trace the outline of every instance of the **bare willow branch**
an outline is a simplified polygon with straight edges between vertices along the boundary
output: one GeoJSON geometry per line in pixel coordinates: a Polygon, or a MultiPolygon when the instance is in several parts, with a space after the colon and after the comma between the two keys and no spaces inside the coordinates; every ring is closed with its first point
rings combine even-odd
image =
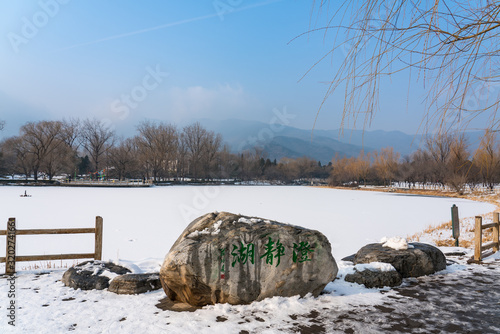
{"type": "Polygon", "coordinates": [[[498,130],[499,121],[497,115],[500,104],[500,71],[498,59],[500,55],[499,37],[500,31],[500,4],[493,1],[431,0],[345,0],[340,3],[322,0],[314,3],[316,22],[320,21],[319,17],[326,17],[326,25],[315,27],[305,34],[323,32],[326,42],[330,32],[335,32],[335,37],[330,50],[311,66],[306,75],[328,57],[332,57],[340,51],[344,52],[344,59],[337,66],[336,72],[328,86],[318,109],[318,115],[333,92],[343,89],[345,99],[343,109],[342,126],[351,122],[356,125],[358,117],[362,117],[366,127],[379,109],[379,95],[384,79],[398,73],[408,71],[412,80],[411,70],[417,70],[417,80],[422,83],[426,91],[425,105],[428,122],[423,131],[429,131],[433,126],[445,131],[451,127],[466,128],[472,120],[485,113],[489,116],[489,122],[483,127],[498,130]],[[343,33],[344,39],[338,39],[343,33]]]}

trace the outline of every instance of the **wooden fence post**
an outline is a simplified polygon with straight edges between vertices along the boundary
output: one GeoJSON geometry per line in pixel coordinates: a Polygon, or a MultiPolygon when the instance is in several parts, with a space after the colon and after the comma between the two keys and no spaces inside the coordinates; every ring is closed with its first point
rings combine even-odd
{"type": "Polygon", "coordinates": [[[102,244],[103,224],[103,218],[99,216],[96,217],[95,234],[95,257],[94,255],[95,260],[102,260],[102,244]]]}
{"type": "Polygon", "coordinates": [[[452,225],[452,236],[455,240],[455,247],[459,247],[460,226],[459,221],[458,211],[458,207],[455,204],[451,207],[452,225]]]}
{"type": "Polygon", "coordinates": [[[15,273],[16,257],[16,222],[15,218],[9,218],[7,225],[6,244],[6,248],[5,275],[12,275],[15,273]]]}
{"type": "Polygon", "coordinates": [[[499,251],[499,223],[500,225],[499,217],[500,213],[498,212],[494,212],[493,215],[493,223],[495,223],[495,225],[493,228],[493,242],[497,244],[493,247],[493,249],[494,253],[499,251]]]}
{"type": "Polygon", "coordinates": [[[474,246],[475,244],[474,260],[479,261],[481,261],[482,249],[482,217],[480,216],[476,216],[475,219],[475,239],[474,246]]]}

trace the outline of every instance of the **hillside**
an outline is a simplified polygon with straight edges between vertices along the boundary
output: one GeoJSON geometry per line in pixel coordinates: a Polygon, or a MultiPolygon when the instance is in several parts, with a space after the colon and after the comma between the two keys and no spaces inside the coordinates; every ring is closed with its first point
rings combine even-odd
{"type": "MultiPolygon", "coordinates": [[[[366,130],[354,130],[346,129],[341,133],[340,129],[324,130],[317,130],[301,129],[280,124],[270,124],[261,122],[240,120],[233,119],[220,121],[205,119],[199,121],[208,129],[220,133],[233,152],[237,152],[257,146],[262,148],[269,158],[278,160],[284,157],[293,158],[306,156],[326,164],[336,155],[350,157],[358,155],[361,150],[368,152],[386,147],[392,147],[403,156],[411,154],[424,144],[424,135],[410,135],[400,131],[366,130]]],[[[482,132],[478,131],[467,132],[469,148],[472,152],[477,148],[482,132]]]]}

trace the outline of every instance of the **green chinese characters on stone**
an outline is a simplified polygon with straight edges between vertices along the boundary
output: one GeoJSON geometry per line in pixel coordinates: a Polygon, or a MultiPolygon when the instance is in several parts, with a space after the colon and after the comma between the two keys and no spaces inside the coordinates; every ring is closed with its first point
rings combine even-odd
{"type": "Polygon", "coordinates": [[[260,257],[261,259],[265,257],[266,259],[266,264],[268,264],[273,265],[273,261],[275,257],[277,259],[276,266],[277,267],[280,263],[281,255],[282,257],[285,253],[285,248],[282,243],[281,244],[279,238],[276,243],[276,247],[274,247],[275,243],[272,239],[273,238],[269,237],[268,241],[265,245],[265,253],[260,257]]]}
{"type": "MultiPolygon", "coordinates": [[[[268,237],[267,242],[263,246],[264,253],[259,257],[258,251],[255,247],[255,243],[244,243],[240,240],[238,244],[231,244],[232,248],[230,255],[231,257],[231,267],[235,267],[236,263],[243,264],[250,263],[255,265],[255,257],[265,260],[266,264],[279,266],[281,262],[281,257],[285,256],[285,245],[282,244],[278,238],[275,242],[272,237],[268,237]]],[[[306,241],[301,241],[297,243],[293,243],[293,248],[292,259],[293,263],[301,263],[312,260],[310,256],[314,251],[313,246],[306,241]]],[[[221,278],[225,278],[225,266],[226,248],[219,248],[219,258],[221,266],[221,278]]]]}
{"type": "Polygon", "coordinates": [[[225,248],[220,248],[222,249],[219,249],[220,254],[219,255],[220,262],[221,266],[221,273],[224,273],[225,271],[225,261],[224,263],[225,257],[225,248]]]}
{"type": "Polygon", "coordinates": [[[300,263],[307,261],[312,261],[309,257],[309,253],[314,252],[314,249],[311,249],[311,245],[309,245],[309,242],[301,242],[298,244],[294,243],[293,248],[293,252],[292,259],[295,264],[297,261],[300,263]]]}
{"type": "Polygon", "coordinates": [[[232,267],[234,267],[236,263],[245,264],[249,261],[253,264],[254,264],[255,258],[255,247],[253,243],[249,243],[245,246],[240,240],[240,244],[238,248],[238,246],[233,244],[233,249],[231,253],[232,257],[232,264],[231,262],[232,267]]]}

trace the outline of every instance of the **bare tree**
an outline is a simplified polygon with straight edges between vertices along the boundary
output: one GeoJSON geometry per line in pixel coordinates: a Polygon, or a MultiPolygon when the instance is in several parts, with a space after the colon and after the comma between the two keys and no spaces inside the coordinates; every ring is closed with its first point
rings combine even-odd
{"type": "Polygon", "coordinates": [[[282,180],[286,182],[293,182],[293,181],[298,179],[300,171],[299,170],[298,165],[294,163],[294,159],[288,158],[282,158],[280,161],[279,165],[279,169],[282,175],[282,180]]]}
{"type": "Polygon", "coordinates": [[[105,154],[114,144],[115,133],[101,121],[94,118],[92,119],[87,119],[83,122],[80,134],[81,139],[81,143],[84,149],[89,155],[95,171],[99,171],[101,160],[105,155],[105,154]]]}
{"type": "Polygon", "coordinates": [[[61,133],[61,137],[65,144],[76,152],[80,145],[78,138],[80,134],[80,130],[81,124],[80,120],[75,118],[71,118],[68,120],[63,120],[62,123],[61,133]]]}
{"type": "Polygon", "coordinates": [[[329,184],[335,186],[341,186],[347,184],[353,185],[357,177],[355,173],[356,158],[339,157],[337,153],[332,160],[332,169],[330,173],[329,184]]]}
{"type": "Polygon", "coordinates": [[[176,170],[176,161],[178,146],[178,131],[174,125],[164,124],[154,124],[150,122],[143,122],[138,127],[139,134],[136,138],[136,143],[139,149],[140,155],[140,160],[143,166],[148,170],[155,181],[158,181],[159,177],[164,177],[173,174],[176,170]]]}
{"type": "Polygon", "coordinates": [[[433,123],[443,129],[452,124],[460,124],[464,126],[481,112],[488,112],[490,122],[484,127],[499,128],[497,113],[500,102],[498,84],[500,80],[500,73],[497,59],[500,49],[498,42],[500,3],[488,0],[468,1],[457,0],[439,1],[350,0],[340,1],[319,0],[314,2],[314,21],[327,23],[315,23],[316,28],[304,34],[321,31],[327,40],[333,40],[332,48],[316,64],[338,51],[344,51],[344,58],[342,62],[331,61],[339,66],[329,84],[318,112],[332,93],[343,88],[345,97],[343,112],[343,122],[351,119],[355,122],[360,115],[366,126],[378,109],[382,79],[404,71],[409,75],[409,84],[416,79],[421,81],[428,93],[427,98],[429,125],[433,123]]]}
{"type": "Polygon", "coordinates": [[[128,139],[121,140],[119,144],[113,147],[108,150],[108,161],[113,169],[113,174],[120,180],[122,180],[129,175],[133,174],[138,168],[138,156],[139,156],[135,139],[127,138],[128,139]]]}
{"type": "Polygon", "coordinates": [[[195,180],[199,177],[199,172],[203,169],[202,162],[203,156],[207,149],[207,130],[198,122],[194,123],[194,124],[184,127],[181,137],[182,142],[183,140],[183,145],[186,149],[188,160],[188,170],[195,180]]]}
{"type": "Polygon", "coordinates": [[[2,131],[3,130],[5,125],[5,121],[1,120],[0,121],[0,131],[2,131]]]}
{"type": "Polygon", "coordinates": [[[310,182],[315,175],[318,165],[317,161],[308,157],[301,157],[294,160],[294,165],[295,163],[298,173],[298,179],[308,179],[310,182]]]}
{"type": "Polygon", "coordinates": [[[428,151],[422,150],[419,149],[411,155],[410,159],[411,167],[408,178],[410,180],[414,183],[419,182],[424,189],[427,183],[433,181],[433,160],[431,156],[428,151]]]}
{"type": "Polygon", "coordinates": [[[188,156],[187,158],[188,152],[184,138],[183,140],[183,135],[182,132],[179,136],[178,141],[178,146],[176,170],[176,176],[177,178],[181,178],[181,180],[184,180],[184,176],[185,177],[188,170],[188,156]]]}
{"type": "Polygon", "coordinates": [[[15,137],[7,138],[2,144],[2,151],[5,155],[5,159],[10,163],[7,168],[11,174],[24,174],[26,180],[31,176],[32,168],[34,163],[35,157],[31,152],[27,142],[20,137],[15,137]]]}
{"type": "Polygon", "coordinates": [[[226,179],[234,177],[236,173],[238,165],[236,156],[230,152],[229,146],[226,143],[219,152],[217,157],[218,163],[218,176],[223,179],[227,178],[226,179]]]}
{"type": "Polygon", "coordinates": [[[470,154],[468,150],[468,143],[463,133],[453,137],[450,147],[450,155],[448,163],[448,173],[446,176],[446,183],[450,186],[457,192],[460,194],[464,194],[465,187],[468,182],[471,165],[471,161],[469,160],[470,154]]]}
{"type": "Polygon", "coordinates": [[[29,122],[21,127],[21,138],[26,144],[29,153],[31,153],[33,158],[31,168],[33,172],[34,181],[37,181],[40,168],[45,161],[57,148],[63,144],[60,138],[62,123],[57,121],[41,121],[39,122],[29,122]]]}
{"type": "Polygon", "coordinates": [[[41,171],[43,171],[47,176],[49,180],[52,180],[54,176],[59,175],[62,173],[70,174],[74,171],[75,165],[75,156],[73,150],[68,146],[63,143],[57,146],[54,150],[50,151],[45,157],[40,166],[41,171]]]}
{"type": "Polygon", "coordinates": [[[497,183],[500,178],[500,145],[497,139],[496,133],[489,130],[486,130],[479,147],[476,151],[474,159],[474,163],[478,168],[484,185],[493,190],[495,183],[497,183]]]}
{"type": "Polygon", "coordinates": [[[373,158],[374,160],[373,165],[379,178],[383,180],[385,185],[391,185],[393,180],[396,178],[396,174],[398,170],[398,163],[400,158],[400,154],[395,152],[392,147],[382,148],[380,151],[373,151],[373,158]]]}
{"type": "Polygon", "coordinates": [[[80,140],[81,122],[78,118],[70,118],[62,121],[61,135],[60,136],[62,141],[63,141],[68,152],[68,157],[64,163],[67,168],[70,172],[74,171],[76,177],[76,172],[79,159],[78,156],[78,151],[81,144],[80,140]]]}
{"type": "Polygon", "coordinates": [[[218,166],[216,166],[216,160],[217,154],[220,150],[222,145],[222,136],[211,131],[207,131],[205,137],[206,144],[205,149],[203,153],[203,164],[204,174],[205,178],[210,178],[214,176],[214,172],[218,170],[218,166]]]}
{"type": "Polygon", "coordinates": [[[366,185],[366,179],[368,175],[370,168],[370,153],[365,154],[363,149],[361,150],[358,156],[355,160],[354,167],[354,171],[358,185],[360,182],[360,180],[363,180],[363,184],[366,185]]]}
{"type": "Polygon", "coordinates": [[[427,151],[432,158],[433,162],[433,175],[435,179],[431,181],[439,183],[444,186],[446,179],[448,171],[448,161],[450,156],[453,139],[452,135],[446,134],[438,133],[433,136],[428,136],[425,143],[427,151]]]}

